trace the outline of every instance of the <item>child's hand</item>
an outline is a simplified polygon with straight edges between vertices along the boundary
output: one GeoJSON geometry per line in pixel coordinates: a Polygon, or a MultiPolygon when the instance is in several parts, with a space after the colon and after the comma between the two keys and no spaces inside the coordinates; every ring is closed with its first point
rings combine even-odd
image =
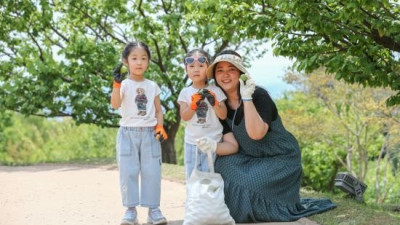
{"type": "Polygon", "coordinates": [[[213,107],[217,106],[219,102],[217,101],[215,93],[210,90],[208,90],[208,92],[205,96],[209,102],[213,107]]]}
{"type": "Polygon", "coordinates": [[[206,137],[203,137],[196,140],[197,147],[204,153],[209,153],[207,152],[215,153],[217,148],[217,142],[213,140],[210,138],[206,137]]]}
{"type": "Polygon", "coordinates": [[[160,141],[161,142],[168,139],[168,136],[164,129],[162,125],[157,125],[155,128],[155,135],[156,139],[160,141]]]}
{"type": "Polygon", "coordinates": [[[113,74],[114,80],[117,83],[121,83],[125,78],[125,77],[127,74],[128,73],[126,68],[123,63],[119,63],[114,70],[113,74]]]}
{"type": "Polygon", "coordinates": [[[191,109],[194,110],[196,110],[201,100],[204,98],[202,94],[198,93],[196,93],[192,95],[191,109]]]}

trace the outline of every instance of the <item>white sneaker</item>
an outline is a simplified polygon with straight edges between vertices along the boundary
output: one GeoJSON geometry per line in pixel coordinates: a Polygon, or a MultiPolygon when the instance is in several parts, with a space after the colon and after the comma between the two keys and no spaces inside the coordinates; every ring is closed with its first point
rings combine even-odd
{"type": "Polygon", "coordinates": [[[121,221],[120,225],[138,225],[137,213],[136,208],[132,208],[134,209],[127,209],[124,215],[122,220],[121,221]]]}
{"type": "Polygon", "coordinates": [[[148,223],[153,224],[166,224],[167,222],[166,218],[164,217],[159,208],[155,208],[153,209],[149,209],[148,216],[148,223]]]}

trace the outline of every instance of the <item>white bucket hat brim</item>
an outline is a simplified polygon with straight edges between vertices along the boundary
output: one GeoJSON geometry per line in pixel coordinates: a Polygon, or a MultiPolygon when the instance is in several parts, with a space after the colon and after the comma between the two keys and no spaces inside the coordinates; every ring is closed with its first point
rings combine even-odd
{"type": "Polygon", "coordinates": [[[212,78],[214,78],[214,68],[216,64],[223,61],[228,62],[232,64],[243,73],[247,75],[250,79],[250,76],[246,69],[243,65],[243,62],[241,58],[240,57],[233,54],[224,54],[222,55],[216,57],[216,58],[210,66],[208,67],[207,72],[207,77],[211,79],[212,78]]]}

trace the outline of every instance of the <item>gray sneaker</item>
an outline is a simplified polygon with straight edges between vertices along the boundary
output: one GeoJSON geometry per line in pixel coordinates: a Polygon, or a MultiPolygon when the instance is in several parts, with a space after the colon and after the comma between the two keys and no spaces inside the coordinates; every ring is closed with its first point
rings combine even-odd
{"type": "Polygon", "coordinates": [[[153,209],[149,209],[148,216],[148,223],[153,224],[167,224],[167,220],[166,219],[161,212],[159,208],[155,208],[153,209]]]}
{"type": "Polygon", "coordinates": [[[120,225],[138,225],[137,213],[136,208],[132,208],[134,209],[127,209],[124,215],[122,220],[121,221],[120,225]]]}

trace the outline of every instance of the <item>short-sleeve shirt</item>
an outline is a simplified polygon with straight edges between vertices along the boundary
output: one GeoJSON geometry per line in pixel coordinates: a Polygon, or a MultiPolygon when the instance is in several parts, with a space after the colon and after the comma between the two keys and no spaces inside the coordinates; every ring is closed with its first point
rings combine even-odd
{"type": "Polygon", "coordinates": [[[158,85],[154,82],[150,80],[146,79],[140,82],[129,79],[124,79],[121,84],[120,94],[123,96],[120,109],[120,113],[122,118],[120,120],[120,126],[131,127],[149,127],[157,125],[157,120],[155,114],[155,107],[154,103],[155,97],[161,93],[161,90],[158,85]]]}
{"type": "MultiPolygon", "coordinates": [[[[186,121],[185,136],[185,142],[191,144],[195,145],[198,138],[206,136],[216,141],[220,141],[222,137],[223,126],[221,124],[214,110],[213,106],[211,106],[207,99],[203,99],[205,100],[201,100],[195,113],[192,118],[188,121],[186,121]]],[[[190,106],[191,102],[191,96],[196,93],[200,90],[190,86],[184,88],[180,93],[178,99],[178,103],[184,102],[190,106]]],[[[226,97],[222,90],[214,85],[209,85],[205,88],[212,91],[215,93],[218,102],[226,101],[226,97]]]]}
{"type": "MultiPolygon", "coordinates": [[[[271,126],[271,122],[275,120],[277,120],[276,119],[278,115],[278,111],[276,106],[272,99],[266,90],[262,88],[257,86],[252,96],[253,100],[252,100],[255,106],[258,113],[264,122],[271,126]]],[[[228,111],[227,116],[229,118],[237,125],[241,122],[244,117],[244,107],[242,103],[235,114],[235,110],[228,107],[228,111]]],[[[233,126],[228,126],[231,127],[233,126]]]]}
{"type": "Polygon", "coordinates": [[[223,128],[222,134],[224,135],[228,133],[232,132],[231,126],[230,128],[227,123],[223,120],[220,119],[220,123],[222,124],[223,128]]]}

